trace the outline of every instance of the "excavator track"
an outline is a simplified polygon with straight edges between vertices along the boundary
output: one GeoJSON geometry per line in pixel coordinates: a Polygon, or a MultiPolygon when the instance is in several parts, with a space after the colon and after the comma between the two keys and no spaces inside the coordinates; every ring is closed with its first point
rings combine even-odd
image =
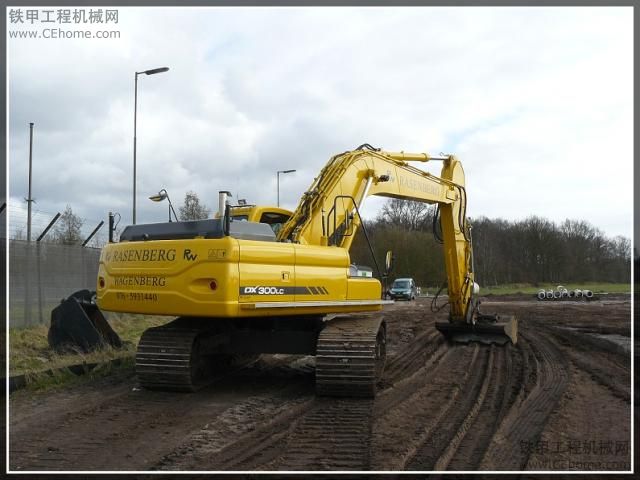
{"type": "Polygon", "coordinates": [[[381,376],[384,366],[386,354],[386,328],[382,317],[364,316],[357,317],[338,317],[330,321],[320,333],[317,341],[316,362],[316,394],[326,396],[359,397],[375,397],[377,383],[381,376]]]}
{"type": "Polygon", "coordinates": [[[203,387],[207,384],[206,366],[203,355],[200,354],[199,336],[204,332],[200,329],[179,328],[170,326],[165,326],[149,328],[143,334],[138,345],[136,356],[136,372],[141,386],[148,389],[183,391],[191,392],[203,387]]]}

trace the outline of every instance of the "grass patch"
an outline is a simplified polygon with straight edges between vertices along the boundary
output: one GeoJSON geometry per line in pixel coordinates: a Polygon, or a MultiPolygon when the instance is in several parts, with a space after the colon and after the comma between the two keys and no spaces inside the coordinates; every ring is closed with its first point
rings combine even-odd
{"type": "Polygon", "coordinates": [[[109,377],[119,374],[122,375],[132,374],[135,366],[135,361],[133,356],[121,358],[118,363],[112,362],[101,363],[86,373],[82,375],[77,374],[66,368],[62,368],[30,373],[26,375],[26,387],[11,394],[19,396],[24,395],[28,396],[34,393],[50,392],[84,384],[100,378],[109,377]]]}
{"type": "MultiPolygon", "coordinates": [[[[541,289],[547,290],[551,289],[555,290],[559,284],[543,283],[537,285],[527,284],[515,284],[501,285],[493,287],[480,287],[480,295],[487,295],[492,294],[496,295],[517,294],[530,294],[535,295],[541,289]]],[[[631,284],[611,283],[603,283],[587,282],[585,283],[573,283],[561,284],[566,288],[570,290],[577,289],[586,290],[590,290],[597,294],[602,293],[631,293],[631,284]]]]}
{"type": "Polygon", "coordinates": [[[133,357],[140,337],[143,331],[150,327],[158,326],[169,322],[169,317],[111,313],[108,317],[110,325],[118,334],[122,340],[124,345],[122,349],[114,349],[109,347],[89,353],[77,353],[59,354],[49,347],[47,337],[49,325],[40,325],[24,328],[10,328],[9,333],[9,369],[10,375],[26,374],[29,379],[43,371],[51,369],[59,369],[66,366],[78,364],[105,363],[117,358],[133,357]]]}
{"type": "Polygon", "coordinates": [[[125,356],[116,364],[112,362],[108,362],[100,363],[94,368],[82,375],[78,375],[65,368],[60,368],[46,371],[32,372],[25,375],[26,379],[26,386],[24,389],[25,394],[37,392],[47,392],[82,384],[93,380],[110,376],[120,373],[133,372],[135,364],[134,356],[125,356]]]}

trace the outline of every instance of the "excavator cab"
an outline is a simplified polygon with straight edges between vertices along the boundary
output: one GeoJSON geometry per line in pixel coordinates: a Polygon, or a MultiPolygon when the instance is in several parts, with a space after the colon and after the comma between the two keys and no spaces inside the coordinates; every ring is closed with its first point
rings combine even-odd
{"type": "Polygon", "coordinates": [[[261,206],[253,205],[238,205],[230,208],[230,213],[231,221],[248,221],[268,224],[274,232],[276,236],[284,224],[288,221],[292,214],[289,210],[278,207],[261,206]]]}

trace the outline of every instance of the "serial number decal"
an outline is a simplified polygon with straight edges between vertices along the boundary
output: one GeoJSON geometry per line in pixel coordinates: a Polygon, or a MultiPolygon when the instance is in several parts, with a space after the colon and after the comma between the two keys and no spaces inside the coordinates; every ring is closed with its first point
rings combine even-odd
{"type": "Polygon", "coordinates": [[[136,292],[122,293],[118,292],[116,295],[116,299],[119,301],[124,301],[147,302],[157,302],[159,299],[158,294],[152,293],[144,293],[136,292]]]}

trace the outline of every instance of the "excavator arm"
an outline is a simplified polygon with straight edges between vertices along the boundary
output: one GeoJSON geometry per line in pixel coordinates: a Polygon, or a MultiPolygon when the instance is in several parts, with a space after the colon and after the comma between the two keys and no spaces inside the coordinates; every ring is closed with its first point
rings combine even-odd
{"type": "Polygon", "coordinates": [[[293,215],[279,233],[278,240],[307,244],[332,245],[349,249],[361,222],[359,212],[368,196],[373,195],[419,201],[439,205],[452,317],[455,321],[468,321],[473,290],[474,276],[472,269],[470,231],[465,214],[466,208],[466,197],[464,172],[460,161],[454,156],[434,158],[425,153],[385,152],[364,147],[332,157],[314,181],[311,187],[303,196],[293,215]],[[410,162],[425,162],[442,161],[442,169],[440,178],[413,166],[410,162]]]}
{"type": "Polygon", "coordinates": [[[455,156],[433,157],[425,153],[385,152],[365,144],[355,150],[342,153],[331,158],[315,179],[309,190],[305,192],[292,216],[279,232],[278,240],[304,244],[335,246],[349,249],[362,220],[359,213],[367,197],[373,195],[417,201],[439,205],[445,263],[452,329],[447,325],[437,326],[445,335],[470,340],[482,340],[483,324],[490,323],[484,330],[504,339],[503,332],[514,344],[516,340],[516,328],[515,318],[502,323],[499,317],[478,314],[478,303],[474,296],[474,280],[471,233],[466,215],[467,201],[464,170],[461,163],[455,156]],[[414,162],[425,162],[442,161],[441,173],[439,177],[415,167],[414,162]]]}

